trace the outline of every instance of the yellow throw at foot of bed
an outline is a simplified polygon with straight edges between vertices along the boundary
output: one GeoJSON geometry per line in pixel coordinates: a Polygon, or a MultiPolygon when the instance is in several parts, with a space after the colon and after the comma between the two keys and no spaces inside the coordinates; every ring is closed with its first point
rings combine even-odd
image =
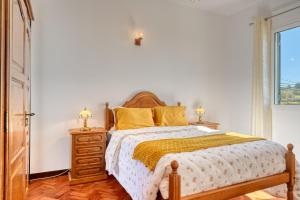
{"type": "Polygon", "coordinates": [[[231,132],[230,133],[222,134],[210,135],[188,138],[166,139],[150,141],[143,142],[137,145],[134,151],[133,159],[143,162],[146,167],[152,171],[155,169],[156,165],[162,156],[172,153],[190,152],[198,150],[206,149],[214,147],[237,144],[256,141],[263,140],[265,139],[231,132]]]}

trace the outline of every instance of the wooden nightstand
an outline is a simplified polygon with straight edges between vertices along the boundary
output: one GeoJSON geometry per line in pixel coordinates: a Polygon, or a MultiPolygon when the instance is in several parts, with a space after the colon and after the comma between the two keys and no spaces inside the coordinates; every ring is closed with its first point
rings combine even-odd
{"type": "Polygon", "coordinates": [[[204,121],[200,122],[191,122],[190,125],[203,126],[213,129],[216,129],[217,130],[220,124],[219,123],[204,121]]]}
{"type": "Polygon", "coordinates": [[[79,129],[73,129],[69,131],[72,137],[72,150],[71,169],[69,175],[69,181],[70,185],[72,185],[101,180],[108,178],[105,169],[105,159],[106,139],[106,135],[107,131],[102,128],[93,128],[89,131],[82,131],[79,129]]]}

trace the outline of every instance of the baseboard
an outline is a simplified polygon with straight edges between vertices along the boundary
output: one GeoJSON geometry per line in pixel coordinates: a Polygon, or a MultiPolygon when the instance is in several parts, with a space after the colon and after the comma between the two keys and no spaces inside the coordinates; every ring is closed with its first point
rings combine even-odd
{"type": "Polygon", "coordinates": [[[29,180],[44,178],[60,175],[66,175],[68,173],[68,169],[63,169],[61,170],[49,171],[45,172],[35,173],[29,175],[29,180]]]}

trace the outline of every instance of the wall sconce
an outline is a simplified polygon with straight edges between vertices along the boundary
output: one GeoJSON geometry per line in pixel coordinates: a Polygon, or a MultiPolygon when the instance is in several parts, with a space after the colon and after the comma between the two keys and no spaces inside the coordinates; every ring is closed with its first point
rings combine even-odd
{"type": "Polygon", "coordinates": [[[142,41],[144,37],[144,33],[142,32],[140,32],[136,34],[135,41],[135,45],[137,46],[141,46],[141,41],[142,41]]]}

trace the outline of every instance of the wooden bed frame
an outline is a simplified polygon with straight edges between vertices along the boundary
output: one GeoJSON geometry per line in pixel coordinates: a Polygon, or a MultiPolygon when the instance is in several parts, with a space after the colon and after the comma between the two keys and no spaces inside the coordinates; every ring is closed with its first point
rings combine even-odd
{"type": "MultiPolygon", "coordinates": [[[[172,173],[169,176],[169,200],[225,200],[240,196],[249,193],[279,185],[283,184],[287,184],[287,200],[293,200],[293,192],[295,181],[295,155],[293,152],[293,145],[288,143],[287,148],[288,150],[285,156],[286,162],[286,171],[282,173],[241,183],[225,187],[212,190],[191,195],[183,197],[181,197],[181,178],[177,171],[179,166],[176,160],[171,162],[172,173]]],[[[152,108],[156,106],[166,106],[166,104],[162,101],[154,94],[150,92],[140,92],[134,96],[131,100],[127,101],[122,107],[133,108],[152,108]]],[[[113,111],[109,107],[109,103],[106,103],[105,114],[105,129],[110,130],[115,124],[113,111]]]]}

